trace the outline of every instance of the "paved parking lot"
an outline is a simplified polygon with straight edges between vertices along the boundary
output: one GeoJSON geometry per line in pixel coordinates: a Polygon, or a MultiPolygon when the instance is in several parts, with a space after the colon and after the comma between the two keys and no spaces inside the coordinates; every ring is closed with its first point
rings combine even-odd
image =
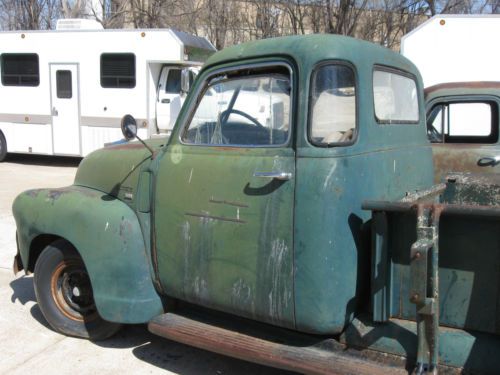
{"type": "Polygon", "coordinates": [[[15,278],[12,273],[12,261],[16,251],[15,244],[15,225],[11,212],[11,204],[17,194],[29,188],[42,187],[57,187],[72,184],[79,159],[10,155],[7,161],[0,164],[0,374],[119,374],[285,374],[286,372],[260,366],[188,347],[150,334],[144,325],[126,326],[113,338],[100,342],[94,342],[66,337],[56,333],[49,328],[36,303],[32,278],[21,273],[15,278]]]}

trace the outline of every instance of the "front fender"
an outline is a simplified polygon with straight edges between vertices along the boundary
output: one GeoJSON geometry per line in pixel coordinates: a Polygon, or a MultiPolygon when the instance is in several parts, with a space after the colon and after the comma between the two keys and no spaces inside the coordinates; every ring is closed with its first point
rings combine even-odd
{"type": "Polygon", "coordinates": [[[151,275],[150,258],[146,251],[145,244],[137,216],[131,208],[121,201],[96,190],[77,186],[71,186],[67,188],[30,190],[23,193],[16,198],[13,205],[13,213],[16,221],[20,253],[23,264],[29,264],[31,242],[38,236],[48,234],[61,237],[71,242],[81,255],[89,274],[98,311],[104,319],[115,322],[128,323],[145,323],[153,317],[164,312],[162,301],[154,287],[151,275]]]}

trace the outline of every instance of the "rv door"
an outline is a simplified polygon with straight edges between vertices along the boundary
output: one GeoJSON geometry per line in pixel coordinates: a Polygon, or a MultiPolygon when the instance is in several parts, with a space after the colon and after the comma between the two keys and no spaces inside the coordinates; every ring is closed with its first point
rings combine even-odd
{"type": "Polygon", "coordinates": [[[79,99],[78,76],[78,63],[71,64],[50,64],[51,94],[52,136],[53,134],[53,153],[56,155],[81,155],[79,116],[79,99]]]}
{"type": "Polygon", "coordinates": [[[157,90],[156,117],[158,129],[162,132],[170,132],[172,129],[178,116],[187,93],[186,91],[190,88],[196,74],[196,70],[189,68],[184,68],[173,66],[164,66],[161,72],[157,90]],[[187,85],[181,83],[186,81],[186,75],[188,79],[187,85]]]}

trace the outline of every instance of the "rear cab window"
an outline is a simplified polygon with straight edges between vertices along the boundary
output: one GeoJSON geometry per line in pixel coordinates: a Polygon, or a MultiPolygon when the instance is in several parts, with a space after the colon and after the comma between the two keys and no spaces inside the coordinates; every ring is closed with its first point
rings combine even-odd
{"type": "Polygon", "coordinates": [[[407,73],[390,68],[382,67],[375,67],[373,74],[373,90],[375,117],[379,124],[419,124],[419,107],[417,86],[415,78],[407,73]]]}
{"type": "Polygon", "coordinates": [[[312,74],[311,89],[309,139],[313,145],[326,147],[348,145],[354,142],[356,135],[356,82],[354,68],[344,63],[332,62],[319,65],[312,74]]]}

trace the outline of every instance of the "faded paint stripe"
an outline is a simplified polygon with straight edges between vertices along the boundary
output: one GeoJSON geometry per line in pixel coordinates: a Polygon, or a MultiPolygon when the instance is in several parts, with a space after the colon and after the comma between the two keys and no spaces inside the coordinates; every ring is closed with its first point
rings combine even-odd
{"type": "Polygon", "coordinates": [[[244,208],[248,208],[250,206],[244,203],[227,201],[225,200],[219,200],[214,198],[210,198],[209,201],[210,203],[223,204],[244,208]]]}
{"type": "Polygon", "coordinates": [[[52,116],[48,115],[28,114],[14,114],[0,113],[0,122],[20,123],[33,124],[50,124],[52,121],[52,116]]]}
{"type": "MultiPolygon", "coordinates": [[[[82,116],[80,122],[82,126],[97,127],[107,127],[120,128],[121,122],[122,117],[100,117],[86,116],[82,116]]],[[[139,128],[143,128],[147,127],[147,119],[136,119],[139,128]]]]}
{"type": "Polygon", "coordinates": [[[224,217],[216,216],[200,213],[194,213],[186,212],[185,215],[188,216],[203,218],[211,219],[216,220],[229,222],[233,222],[242,224],[246,224],[246,221],[236,218],[228,218],[224,217]]]}

